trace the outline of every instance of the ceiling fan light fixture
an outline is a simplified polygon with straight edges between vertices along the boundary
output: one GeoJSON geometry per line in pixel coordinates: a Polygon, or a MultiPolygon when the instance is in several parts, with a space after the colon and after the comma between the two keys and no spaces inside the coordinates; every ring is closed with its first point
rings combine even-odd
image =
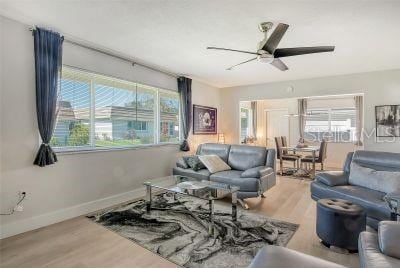
{"type": "Polygon", "coordinates": [[[275,58],[271,55],[267,53],[262,53],[257,56],[257,60],[262,63],[271,63],[274,59],[275,58]]]}

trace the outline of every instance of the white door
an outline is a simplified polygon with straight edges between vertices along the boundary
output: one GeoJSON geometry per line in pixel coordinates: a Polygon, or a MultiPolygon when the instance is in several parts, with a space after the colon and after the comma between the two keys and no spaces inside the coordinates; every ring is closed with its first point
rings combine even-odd
{"type": "Polygon", "coordinates": [[[289,131],[289,122],[288,111],[286,110],[269,110],[267,111],[266,112],[266,121],[267,119],[266,125],[266,129],[267,147],[271,148],[275,148],[276,147],[274,138],[280,136],[286,136],[288,144],[290,144],[289,131]]]}

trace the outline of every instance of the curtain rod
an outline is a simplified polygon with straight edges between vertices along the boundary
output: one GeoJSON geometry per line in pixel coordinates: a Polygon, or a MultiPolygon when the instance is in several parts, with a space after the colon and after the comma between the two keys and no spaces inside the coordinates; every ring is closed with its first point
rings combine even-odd
{"type": "MultiPolygon", "coordinates": [[[[108,51],[97,47],[92,46],[67,38],[64,35],[64,41],[65,41],[71,44],[85,48],[90,50],[110,56],[125,61],[130,62],[133,66],[137,65],[154,71],[159,72],[172,77],[177,78],[179,77],[179,75],[166,71],[138,62],[132,59],[130,59],[126,57],[113,52],[108,51]]],[[[31,27],[30,26],[29,31],[33,32],[35,29],[31,27]]]]}

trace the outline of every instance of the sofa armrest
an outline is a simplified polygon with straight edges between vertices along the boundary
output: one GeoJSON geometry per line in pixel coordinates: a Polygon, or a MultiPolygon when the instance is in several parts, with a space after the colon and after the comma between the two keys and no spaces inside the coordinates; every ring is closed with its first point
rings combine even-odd
{"type": "Polygon", "coordinates": [[[189,167],[186,162],[183,158],[184,157],[179,157],[176,162],[176,166],[182,168],[186,169],[189,168],[189,167]]]}
{"type": "Polygon", "coordinates": [[[271,148],[269,148],[268,150],[267,148],[267,153],[265,166],[267,167],[271,167],[275,173],[276,169],[276,150],[271,148]]]}
{"type": "Polygon", "coordinates": [[[346,173],[342,171],[332,171],[328,172],[323,172],[319,173],[316,175],[316,179],[317,181],[329,186],[347,185],[348,183],[348,173],[346,173]]]}
{"type": "Polygon", "coordinates": [[[263,248],[259,250],[248,268],[271,268],[282,267],[317,268],[315,267],[322,268],[345,268],[344,266],[331,262],[324,260],[320,258],[302,253],[294,250],[279,246],[272,245],[268,245],[263,248]]]}
{"type": "Polygon", "coordinates": [[[241,175],[242,178],[260,178],[268,175],[273,173],[274,171],[271,167],[261,166],[256,166],[258,167],[251,168],[244,171],[241,175]]]}
{"type": "Polygon", "coordinates": [[[360,233],[359,238],[358,247],[359,253],[360,267],[363,268],[391,267],[399,267],[400,261],[399,259],[390,257],[382,253],[379,247],[378,238],[378,234],[366,231],[360,233]]]}
{"type": "Polygon", "coordinates": [[[390,221],[381,221],[379,224],[378,230],[379,246],[381,251],[386,255],[395,258],[400,259],[400,248],[399,244],[400,232],[400,222],[390,221]]]}

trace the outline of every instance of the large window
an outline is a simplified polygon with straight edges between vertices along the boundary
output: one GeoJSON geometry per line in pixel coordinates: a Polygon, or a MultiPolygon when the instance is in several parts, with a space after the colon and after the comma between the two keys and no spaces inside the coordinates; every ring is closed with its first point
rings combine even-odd
{"type": "Polygon", "coordinates": [[[355,108],[325,108],[323,109],[308,109],[306,117],[305,138],[312,141],[320,141],[323,139],[333,142],[351,142],[355,141],[356,123],[356,112],[355,108]]]}
{"type": "Polygon", "coordinates": [[[63,66],[58,118],[54,134],[50,144],[58,150],[70,150],[108,148],[120,148],[179,141],[179,102],[178,93],[147,86],[135,83],[78,70],[63,66]]]}

